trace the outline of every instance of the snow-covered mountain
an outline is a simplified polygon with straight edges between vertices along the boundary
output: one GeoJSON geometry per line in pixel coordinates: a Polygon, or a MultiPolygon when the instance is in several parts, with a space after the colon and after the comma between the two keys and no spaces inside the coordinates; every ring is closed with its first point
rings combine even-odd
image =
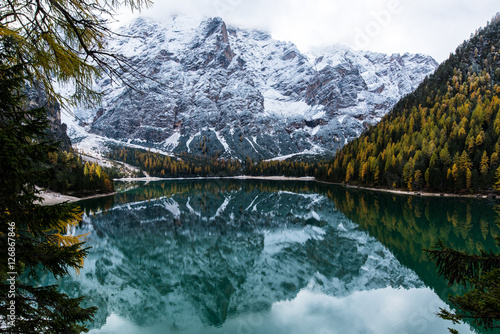
{"type": "Polygon", "coordinates": [[[268,159],[299,154],[331,154],[340,146],[360,134],[367,125],[377,123],[402,96],[409,93],[429,74],[437,67],[436,61],[429,56],[418,54],[384,54],[355,50],[342,46],[335,46],[308,54],[301,53],[294,44],[273,39],[265,32],[228,27],[221,18],[199,19],[183,16],[173,16],[169,22],[161,23],[140,17],[119,32],[125,37],[118,37],[109,42],[111,47],[129,57],[138,70],[151,77],[138,84],[139,92],[114,84],[108,79],[98,80],[97,87],[106,93],[103,105],[90,110],[79,109],[75,111],[80,118],[86,120],[88,132],[116,140],[160,149],[167,152],[239,158],[268,159]]]}

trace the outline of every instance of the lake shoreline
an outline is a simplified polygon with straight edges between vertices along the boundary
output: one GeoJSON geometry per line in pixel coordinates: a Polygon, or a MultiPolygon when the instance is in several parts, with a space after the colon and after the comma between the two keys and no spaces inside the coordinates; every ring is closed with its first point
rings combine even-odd
{"type": "MultiPolygon", "coordinates": [[[[315,181],[314,177],[296,177],[274,176],[242,176],[220,177],[203,177],[181,178],[163,178],[147,176],[148,177],[126,178],[115,179],[112,181],[131,182],[143,182],[166,181],[193,180],[204,180],[233,179],[239,179],[243,180],[252,179],[283,181],[315,181]]],[[[105,197],[117,194],[119,192],[115,192],[103,194],[98,194],[89,196],[81,197],[66,195],[48,190],[44,190],[38,195],[44,199],[40,204],[46,206],[60,204],[65,202],[70,203],[93,198],[105,197]]]]}
{"type": "Polygon", "coordinates": [[[153,181],[167,181],[190,180],[209,180],[232,179],[236,179],[245,180],[249,179],[262,180],[288,181],[316,181],[314,177],[297,177],[275,176],[246,176],[241,176],[215,177],[197,177],[175,178],[170,178],[150,177],[126,178],[122,178],[114,179],[113,181],[131,182],[136,181],[148,182],[153,181]]]}
{"type": "MultiPolygon", "coordinates": [[[[226,179],[247,180],[259,180],[282,181],[312,181],[325,184],[335,185],[353,189],[358,189],[409,196],[437,197],[460,198],[468,198],[487,199],[489,195],[475,194],[463,194],[441,193],[424,192],[377,188],[353,185],[344,183],[339,183],[323,181],[318,180],[313,177],[297,177],[275,176],[250,176],[245,175],[241,176],[217,177],[198,177],[176,178],[165,178],[146,176],[148,177],[122,178],[115,179],[112,181],[131,182],[144,182],[167,181],[192,180],[222,180],[226,179]]],[[[66,202],[70,203],[88,199],[110,196],[117,194],[117,192],[80,197],[65,195],[48,190],[41,192],[40,197],[44,198],[40,205],[53,205],[66,202]]]]}
{"type": "MultiPolygon", "coordinates": [[[[462,198],[466,198],[489,199],[489,195],[479,194],[458,194],[448,193],[438,192],[440,193],[417,191],[409,191],[393,189],[389,189],[369,187],[353,185],[351,184],[330,182],[315,180],[318,183],[335,185],[353,189],[360,189],[364,190],[380,192],[396,194],[401,195],[411,196],[434,197],[462,198]]],[[[497,197],[493,197],[494,200],[497,197]]]]}

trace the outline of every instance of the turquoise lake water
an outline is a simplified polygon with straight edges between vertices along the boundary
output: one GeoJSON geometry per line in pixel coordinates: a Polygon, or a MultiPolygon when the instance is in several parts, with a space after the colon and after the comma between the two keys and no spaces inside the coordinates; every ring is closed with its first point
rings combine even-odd
{"type": "MultiPolygon", "coordinates": [[[[495,248],[493,237],[499,235],[497,202],[488,200],[437,198],[393,195],[308,182],[237,180],[175,180],[137,184],[131,190],[112,196],[79,202],[85,213],[81,226],[75,233],[89,233],[88,245],[92,247],[81,274],[58,281],[62,290],[72,296],[87,295],[86,305],[99,307],[93,323],[89,325],[92,334],[117,333],[322,333],[447,333],[447,327],[457,328],[461,333],[482,333],[466,324],[456,326],[435,316],[440,307],[447,308],[447,296],[460,290],[449,286],[437,275],[433,263],[428,261],[423,248],[430,248],[440,239],[457,249],[471,251],[495,248]]],[[[52,283],[47,276],[42,283],[52,283]]]]}

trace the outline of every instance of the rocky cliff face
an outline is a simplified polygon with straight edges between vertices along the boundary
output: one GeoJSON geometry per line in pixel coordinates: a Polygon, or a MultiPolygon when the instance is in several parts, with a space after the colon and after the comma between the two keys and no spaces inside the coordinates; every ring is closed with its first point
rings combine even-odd
{"type": "Polygon", "coordinates": [[[229,27],[219,18],[200,20],[177,15],[167,23],[159,23],[141,17],[120,32],[131,37],[116,38],[109,43],[114,49],[130,57],[137,69],[150,77],[138,85],[139,91],[112,84],[108,78],[96,83],[107,95],[102,107],[89,110],[75,110],[79,117],[87,119],[89,132],[124,142],[133,143],[177,153],[238,158],[268,159],[303,154],[333,154],[337,148],[360,134],[367,125],[376,123],[402,96],[411,92],[425,76],[433,72],[438,63],[430,57],[418,54],[389,55],[352,50],[346,47],[336,46],[307,55],[300,52],[293,44],[272,39],[267,33],[229,27]]]}
{"type": "Polygon", "coordinates": [[[40,87],[27,86],[25,90],[27,106],[26,106],[29,110],[37,108],[45,108],[47,113],[47,117],[50,123],[50,129],[48,129],[48,137],[53,140],[59,142],[60,149],[64,151],[70,151],[72,146],[70,139],[67,134],[67,125],[61,122],[61,107],[59,103],[49,102],[46,92],[40,87]]]}

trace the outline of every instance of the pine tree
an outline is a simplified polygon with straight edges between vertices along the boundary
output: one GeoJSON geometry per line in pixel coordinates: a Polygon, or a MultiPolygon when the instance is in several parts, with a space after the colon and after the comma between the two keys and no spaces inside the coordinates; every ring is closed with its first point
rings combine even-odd
{"type": "Polygon", "coordinates": [[[39,192],[35,186],[39,182],[52,177],[53,166],[47,162],[48,154],[57,151],[58,144],[47,140],[47,130],[49,126],[44,109],[24,110],[19,92],[23,86],[20,67],[7,67],[0,64],[0,156],[9,158],[0,159],[0,249],[2,249],[0,263],[0,303],[3,315],[9,315],[0,322],[0,331],[12,333],[79,333],[86,328],[80,323],[91,319],[96,309],[79,307],[82,298],[71,298],[57,291],[55,286],[37,287],[30,284],[28,279],[37,277],[40,273],[49,272],[58,278],[67,274],[71,268],[80,269],[88,250],[83,247],[83,236],[65,236],[65,232],[80,221],[80,211],[70,205],[40,206],[39,192]]]}
{"type": "MultiPolygon", "coordinates": [[[[469,290],[462,295],[450,296],[449,299],[456,309],[455,311],[448,311],[444,309],[440,309],[439,316],[444,319],[450,320],[455,324],[465,319],[470,320],[475,324],[488,330],[496,328],[500,328],[500,254],[496,254],[482,250],[479,254],[470,254],[454,250],[448,247],[441,241],[436,244],[435,248],[431,250],[427,250],[429,258],[435,262],[439,274],[443,276],[448,282],[450,286],[456,283],[462,285],[469,290]]],[[[500,247],[500,237],[496,237],[496,242],[500,247]]],[[[450,333],[458,333],[455,329],[450,329],[450,333]]]]}

